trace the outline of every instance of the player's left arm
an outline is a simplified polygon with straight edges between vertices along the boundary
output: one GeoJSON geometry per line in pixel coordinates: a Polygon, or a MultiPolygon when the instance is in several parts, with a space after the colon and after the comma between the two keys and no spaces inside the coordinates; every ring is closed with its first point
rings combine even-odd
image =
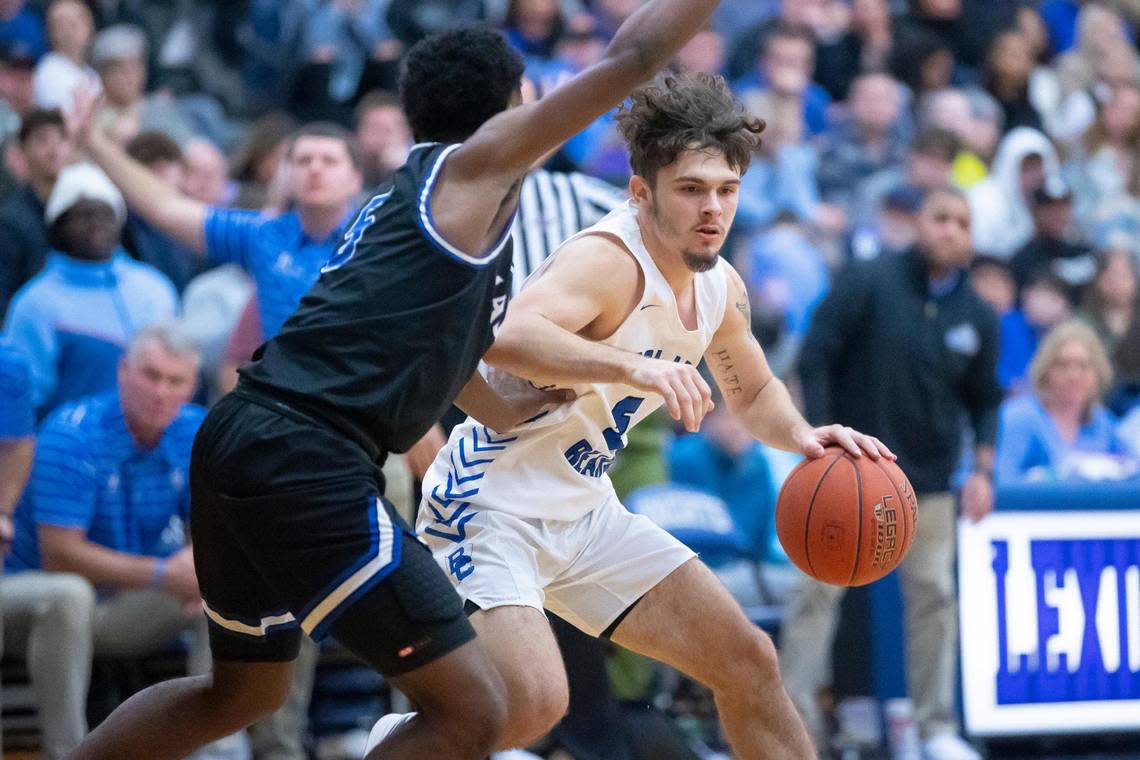
{"type": "Polygon", "coordinates": [[[522,398],[508,400],[498,394],[487,382],[479,372],[475,372],[454,402],[459,409],[492,430],[500,433],[509,431],[538,414],[544,407],[565,402],[571,400],[573,394],[569,391],[556,391],[550,392],[535,390],[534,394],[522,398]]]}
{"type": "Polygon", "coordinates": [[[751,332],[751,312],[745,286],[739,275],[730,266],[727,270],[728,288],[728,303],[722,323],[709,345],[705,357],[729,411],[741,418],[755,438],[774,447],[814,457],[822,456],[826,445],[837,444],[856,457],[866,453],[875,459],[883,456],[894,457],[887,447],[875,438],[836,424],[813,428],[797,409],[786,386],[770,369],[762,348],[751,332]]]}

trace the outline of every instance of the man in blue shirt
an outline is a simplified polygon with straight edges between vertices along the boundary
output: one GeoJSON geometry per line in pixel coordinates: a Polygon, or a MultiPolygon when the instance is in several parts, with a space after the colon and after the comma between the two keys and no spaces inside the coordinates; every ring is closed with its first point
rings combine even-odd
{"type": "Polygon", "coordinates": [[[340,243],[363,184],[361,157],[352,135],[336,125],[317,123],[303,128],[293,137],[285,163],[288,193],[295,209],[276,216],[261,212],[216,208],[186,197],[129,156],[98,129],[85,129],[78,136],[81,143],[123,192],[131,210],[181,244],[217,263],[238,263],[250,274],[257,288],[264,339],[275,335],[320,274],[340,243]]]}
{"type": "Polygon", "coordinates": [[[749,540],[755,550],[757,560],[771,559],[771,545],[774,528],[775,489],[771,469],[764,455],[763,447],[736,418],[723,411],[721,401],[716,399],[717,406],[706,418],[699,433],[683,436],[674,442],[669,452],[670,474],[673,482],[693,486],[723,499],[735,525],[749,540]]]}
{"type": "Polygon", "coordinates": [[[815,64],[815,41],[810,32],[795,26],[777,24],[763,40],[761,53],[755,70],[733,83],[733,88],[747,104],[758,93],[771,93],[779,100],[798,104],[803,110],[805,136],[812,137],[822,134],[828,129],[826,112],[831,100],[826,90],[812,81],[815,64]]]}
{"type": "Polygon", "coordinates": [[[121,196],[103,173],[87,163],[67,167],[60,175],[44,207],[50,242],[54,248],[43,270],[18,290],[9,307],[5,329],[12,342],[24,351],[30,360],[33,402],[41,418],[64,402],[115,389],[117,362],[134,334],[147,325],[174,317],[178,306],[177,294],[169,280],[154,268],[131,260],[118,244],[126,210],[121,196]]]}
{"type": "Polygon", "coordinates": [[[35,422],[27,357],[7,341],[0,337],[0,553],[6,554],[13,537],[13,515],[30,474],[34,449],[35,422]]]}
{"type": "Polygon", "coordinates": [[[162,647],[186,630],[198,628],[191,669],[208,668],[198,588],[185,528],[189,507],[188,471],[191,445],[205,410],[187,403],[194,389],[199,359],[197,349],[177,328],[155,324],[137,334],[118,367],[119,391],[85,398],[60,408],[42,425],[30,483],[16,513],[15,537],[6,562],[1,596],[7,651],[25,654],[39,709],[46,758],[63,758],[86,734],[85,707],[92,655],[138,656],[162,647]]]}

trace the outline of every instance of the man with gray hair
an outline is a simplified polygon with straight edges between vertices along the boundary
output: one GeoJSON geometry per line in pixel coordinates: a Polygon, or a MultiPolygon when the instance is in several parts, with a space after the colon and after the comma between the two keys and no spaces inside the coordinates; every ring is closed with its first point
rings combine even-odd
{"type": "Polygon", "coordinates": [[[29,485],[15,512],[15,534],[0,585],[0,608],[4,621],[4,651],[25,658],[39,713],[45,759],[63,758],[81,741],[87,730],[85,707],[93,656],[138,657],[163,649],[185,631],[193,631],[190,670],[203,673],[209,665],[199,591],[186,529],[189,508],[188,473],[191,445],[206,410],[188,403],[197,379],[200,352],[179,326],[165,323],[146,327],[135,336],[118,365],[118,389],[110,393],[86,397],[57,409],[41,427],[29,485]]]}
{"type": "Polygon", "coordinates": [[[127,24],[117,24],[103,30],[96,35],[92,44],[91,61],[102,82],[105,102],[96,117],[96,126],[109,134],[123,146],[140,132],[162,132],[182,146],[195,136],[181,113],[179,104],[168,95],[146,95],[148,42],[142,28],[127,24]]]}

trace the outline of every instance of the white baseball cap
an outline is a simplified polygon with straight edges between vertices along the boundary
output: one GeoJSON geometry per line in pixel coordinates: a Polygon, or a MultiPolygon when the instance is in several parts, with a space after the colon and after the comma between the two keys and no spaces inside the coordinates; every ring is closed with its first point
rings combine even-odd
{"type": "Polygon", "coordinates": [[[101,201],[111,206],[120,225],[124,224],[126,217],[126,203],[121,193],[102,170],[90,163],[78,163],[67,167],[62,170],[45,205],[45,222],[49,226],[64,213],[81,200],[86,199],[101,201]]]}

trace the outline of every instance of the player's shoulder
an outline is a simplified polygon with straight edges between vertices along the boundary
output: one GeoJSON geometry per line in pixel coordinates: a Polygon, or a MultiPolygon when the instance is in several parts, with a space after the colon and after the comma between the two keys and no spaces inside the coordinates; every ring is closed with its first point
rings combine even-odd
{"type": "Polygon", "coordinates": [[[640,265],[634,255],[617,235],[603,230],[587,230],[563,244],[552,258],[551,271],[558,272],[560,277],[593,284],[600,288],[613,289],[638,282],[642,276],[640,265]]]}
{"type": "Polygon", "coordinates": [[[574,300],[587,299],[595,303],[604,311],[625,301],[627,297],[641,290],[644,276],[636,259],[618,238],[602,232],[578,235],[562,246],[524,288],[517,300],[520,304],[535,298],[547,301],[565,296],[574,300]]]}
{"type": "Polygon", "coordinates": [[[718,260],[717,266],[712,270],[713,272],[720,271],[723,275],[730,296],[736,294],[742,294],[746,292],[746,287],[743,278],[734,266],[727,260],[722,257],[718,260]]]}
{"type": "Polygon", "coordinates": [[[723,257],[719,259],[716,267],[708,271],[705,275],[723,277],[725,289],[725,297],[727,305],[735,302],[746,302],[750,299],[747,287],[741,275],[731,263],[723,257]]]}
{"type": "Polygon", "coordinates": [[[428,176],[437,174],[444,160],[463,149],[464,143],[424,142],[413,145],[410,149],[404,164],[399,171],[409,172],[415,177],[422,180],[428,176]]]}

